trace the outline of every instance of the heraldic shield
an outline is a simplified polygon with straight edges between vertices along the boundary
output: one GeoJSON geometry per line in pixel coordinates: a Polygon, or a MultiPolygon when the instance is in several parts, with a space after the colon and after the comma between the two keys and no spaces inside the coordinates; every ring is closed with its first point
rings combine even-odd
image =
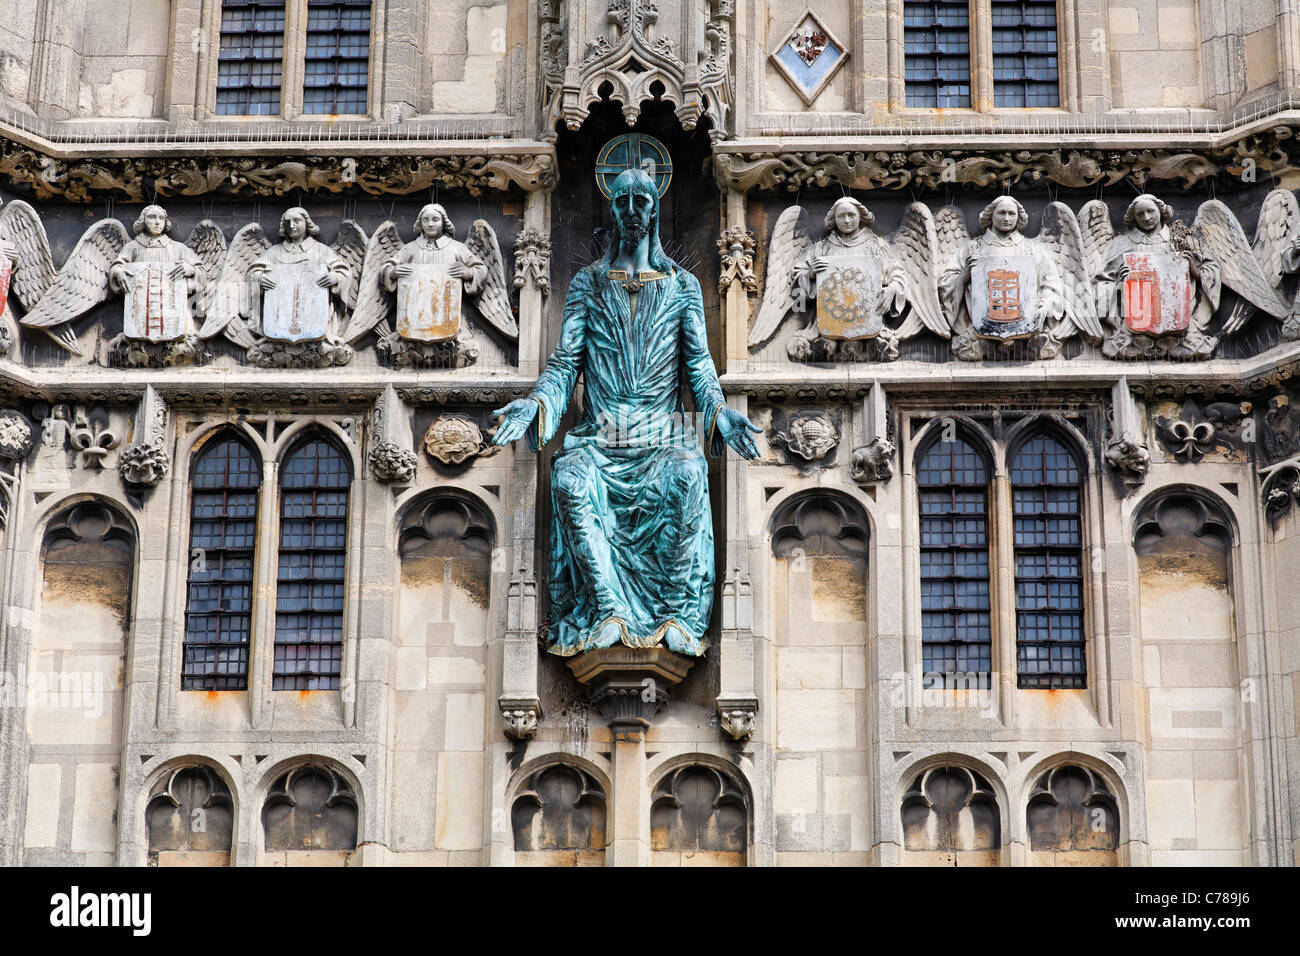
{"type": "Polygon", "coordinates": [[[4,314],[7,304],[7,300],[10,283],[12,268],[9,262],[4,256],[0,255],[0,317],[4,314]]]}
{"type": "Polygon", "coordinates": [[[830,340],[849,340],[875,337],[884,325],[879,308],[882,287],[883,267],[880,258],[857,255],[826,255],[830,267],[818,275],[817,294],[816,330],[821,337],[830,340]]]}
{"type": "Polygon", "coordinates": [[[413,275],[398,280],[397,295],[397,333],[403,339],[432,342],[455,338],[459,331],[461,316],[462,281],[449,275],[446,264],[412,265],[413,275]]]}
{"type": "Polygon", "coordinates": [[[169,274],[177,266],[171,262],[135,262],[122,265],[126,273],[123,330],[127,338],[158,343],[177,340],[185,335],[188,310],[188,289],[185,277],[171,278],[169,274]]]}
{"type": "Polygon", "coordinates": [[[276,282],[275,288],[264,291],[262,311],[262,331],[266,338],[280,341],[297,342],[318,340],[325,337],[330,316],[329,290],[316,284],[326,273],[324,266],[313,264],[279,264],[267,268],[267,275],[276,282]]]}
{"type": "Polygon", "coordinates": [[[971,266],[971,317],[976,335],[985,338],[1007,340],[1026,338],[1037,332],[1038,280],[1036,263],[1032,255],[980,257],[971,266]]]}
{"type": "Polygon", "coordinates": [[[1129,272],[1123,283],[1123,304],[1126,324],[1130,331],[1155,336],[1186,331],[1190,325],[1192,310],[1192,286],[1187,259],[1182,256],[1133,250],[1123,253],[1129,272]]]}

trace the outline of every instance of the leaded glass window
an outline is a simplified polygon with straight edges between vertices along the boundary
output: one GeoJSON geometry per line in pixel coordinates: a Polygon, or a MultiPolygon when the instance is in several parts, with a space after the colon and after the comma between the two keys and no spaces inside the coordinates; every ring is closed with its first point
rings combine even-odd
{"type": "Polygon", "coordinates": [[[371,0],[309,0],[304,85],[304,114],[363,114],[367,108],[367,82],[371,19],[371,0]]]}
{"type": "Polygon", "coordinates": [[[1059,89],[1057,51],[1056,0],[992,0],[992,28],[995,107],[1059,107],[1059,89]]]}
{"type": "Polygon", "coordinates": [[[254,557],[260,465],[251,449],[241,440],[230,435],[210,441],[195,461],[192,479],[191,520],[185,639],[183,645],[182,690],[246,690],[251,623],[254,557]]]}
{"type": "Polygon", "coordinates": [[[285,0],[223,0],[221,8],[221,24],[216,101],[216,114],[221,115],[279,115],[281,111],[281,94],[285,15],[285,0]]]}
{"type": "Polygon", "coordinates": [[[299,443],[285,458],[281,472],[281,511],[273,684],[275,690],[339,689],[343,641],[347,508],[351,471],[347,460],[329,440],[316,436],[299,443]]]}
{"type": "Polygon", "coordinates": [[[904,40],[905,102],[908,107],[954,108],[971,106],[969,0],[904,0],[904,40]]]}
{"type": "Polygon", "coordinates": [[[983,459],[971,445],[960,438],[936,441],[920,459],[918,474],[921,533],[922,659],[926,687],[988,688],[991,680],[991,626],[989,573],[988,492],[987,468],[983,459]]]}
{"type": "Polygon", "coordinates": [[[1015,553],[1018,687],[1026,688],[1081,688],[1085,686],[1085,655],[1083,629],[1083,553],[1080,470],[1072,454],[1056,439],[1045,435],[1032,438],[1016,453],[1011,467],[1015,553]]]}

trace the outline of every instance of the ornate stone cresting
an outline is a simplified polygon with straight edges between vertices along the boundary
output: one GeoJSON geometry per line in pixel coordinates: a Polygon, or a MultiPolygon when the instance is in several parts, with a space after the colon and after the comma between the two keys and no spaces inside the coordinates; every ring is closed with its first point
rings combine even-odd
{"type": "Polygon", "coordinates": [[[693,130],[703,116],[711,121],[710,136],[716,140],[726,135],[733,94],[731,71],[734,0],[687,0],[660,8],[654,0],[606,0],[603,13],[555,0],[545,0],[539,6],[541,72],[543,77],[544,138],[552,138],[559,122],[576,131],[589,114],[590,106],[602,99],[601,87],[611,85],[610,99],[621,103],[624,119],[630,127],[638,121],[642,102],[661,97],[675,104],[675,112],[684,129],[693,130]],[[651,87],[663,89],[658,97],[651,87]]]}
{"type": "Polygon", "coordinates": [[[721,272],[718,282],[719,293],[725,292],[734,282],[738,282],[747,294],[758,293],[759,283],[753,267],[756,241],[752,232],[740,226],[733,226],[723,231],[717,242],[717,246],[721,260],[721,272]]]}
{"type": "Polygon", "coordinates": [[[550,290],[550,273],[551,243],[549,237],[541,230],[531,226],[527,226],[516,235],[513,285],[518,289],[522,289],[529,281],[546,296],[550,290]]]}
{"type": "Polygon", "coordinates": [[[444,190],[463,190],[475,197],[489,191],[551,189],[557,180],[551,152],[492,154],[474,153],[415,157],[397,154],[349,156],[335,155],[232,157],[205,156],[58,158],[11,141],[0,139],[0,178],[31,190],[37,199],[57,198],[86,203],[112,198],[143,203],[153,197],[195,197],[213,194],[265,198],[303,194],[361,193],[371,195],[401,195],[424,194],[434,187],[444,190]]]}
{"type": "Polygon", "coordinates": [[[157,485],[165,476],[171,465],[170,455],[166,449],[167,430],[169,415],[167,405],[152,386],[147,386],[137,411],[132,443],[120,456],[118,465],[119,473],[126,484],[151,487],[157,485]]]}

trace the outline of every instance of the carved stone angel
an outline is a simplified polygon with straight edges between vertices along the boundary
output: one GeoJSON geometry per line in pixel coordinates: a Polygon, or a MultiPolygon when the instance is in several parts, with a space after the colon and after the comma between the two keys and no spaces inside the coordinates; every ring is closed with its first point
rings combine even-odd
{"type": "Polygon", "coordinates": [[[476,361],[480,352],[463,320],[462,295],[472,298],[481,316],[506,339],[518,339],[518,327],[509,302],[502,256],[495,232],[487,222],[476,219],[467,242],[456,241],[454,226],[442,205],[428,204],[421,209],[415,224],[418,234],[412,242],[402,244],[394,223],[385,222],[368,242],[355,309],[343,339],[352,344],[372,330],[378,331],[380,352],[386,352],[396,367],[466,366],[476,361]],[[387,321],[395,315],[395,330],[387,321]]]}
{"type": "MultiPolygon", "coordinates": [[[[1242,327],[1257,309],[1283,320],[1282,335],[1287,340],[1300,339],[1300,295],[1295,295],[1289,308],[1279,316],[1277,306],[1286,307],[1286,299],[1282,287],[1287,276],[1300,270],[1300,207],[1294,193],[1289,190],[1278,188],[1268,194],[1261,205],[1253,246],[1253,253],[1263,279],[1273,291],[1272,298],[1261,289],[1255,289],[1253,295],[1243,295],[1224,323],[1223,335],[1230,335],[1242,327]]],[[[1225,231],[1234,245],[1239,239],[1229,224],[1225,231]]]]}
{"type": "MultiPolygon", "coordinates": [[[[41,221],[33,208],[26,202],[15,200],[0,208],[0,317],[6,313],[8,293],[12,291],[25,311],[31,311],[52,285],[57,273],[53,265],[48,239],[41,221]]],[[[0,355],[7,355],[15,341],[15,332],[7,318],[0,325],[0,355]]]]}
{"type": "MultiPolygon", "coordinates": [[[[110,294],[109,270],[129,240],[125,227],[115,219],[102,219],[86,230],[63,265],[28,312],[20,320],[21,325],[42,330],[59,346],[74,355],[82,355],[72,323],[83,314],[107,299],[110,294]]],[[[48,257],[48,242],[38,218],[27,232],[17,234],[19,256],[17,273],[41,270],[33,267],[30,260],[40,258],[42,253],[48,257]]]]}
{"type": "Polygon", "coordinates": [[[185,244],[169,237],[173,224],[165,209],[155,204],[143,207],[133,226],[135,237],[128,241],[109,268],[109,290],[125,294],[123,333],[110,343],[110,364],[129,366],[178,365],[202,360],[206,357],[190,305],[216,278],[226,251],[225,237],[214,223],[205,219],[194,228],[185,244]]]}
{"type": "Polygon", "coordinates": [[[989,203],[980,214],[981,233],[972,240],[966,232],[964,217],[957,207],[945,207],[936,217],[940,251],[948,263],[940,282],[942,301],[954,333],[951,350],[960,360],[975,361],[982,358],[982,340],[992,340],[1007,345],[1016,340],[1032,338],[1042,359],[1057,356],[1064,340],[1078,332],[1096,345],[1104,335],[1095,311],[1090,279],[1085,265],[1082,237],[1073,213],[1062,203],[1053,202],[1045,209],[1038,237],[1032,240],[1023,234],[1029,218],[1022,204],[1011,196],[1001,196],[989,203]]]}
{"type": "Polygon", "coordinates": [[[321,231],[304,208],[294,207],[285,211],[280,220],[280,242],[270,246],[259,227],[247,227],[237,235],[231,251],[240,240],[251,249],[241,250],[241,258],[258,245],[264,248],[247,269],[247,280],[255,289],[251,299],[251,327],[257,335],[248,350],[249,362],[264,367],[321,368],[348,363],[354,353],[343,337],[345,308],[356,301],[356,279],[368,239],[356,223],[345,219],[335,243],[329,247],[315,238],[321,231]]]}
{"type": "Polygon", "coordinates": [[[936,282],[937,240],[934,218],[922,203],[909,204],[898,231],[887,242],[872,231],[874,215],[856,199],[845,196],[834,203],[824,219],[827,236],[815,243],[796,233],[802,207],[791,206],[778,218],[769,247],[764,298],[748,338],[751,349],[766,343],[790,311],[806,312],[810,298],[816,300],[814,320],[787,342],[787,353],[798,362],[816,357],[819,352],[830,358],[895,360],[898,356],[898,343],[927,330],[947,339],[951,332],[941,310],[936,282]],[[886,323],[886,317],[907,314],[897,328],[886,323]]]}

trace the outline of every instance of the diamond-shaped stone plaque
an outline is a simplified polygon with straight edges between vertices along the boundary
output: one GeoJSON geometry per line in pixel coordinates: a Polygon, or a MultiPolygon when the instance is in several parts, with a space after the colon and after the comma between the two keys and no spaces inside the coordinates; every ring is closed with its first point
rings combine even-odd
{"type": "Polygon", "coordinates": [[[806,9],[769,58],[806,103],[811,105],[848,56],[847,49],[811,10],[806,9]]]}

